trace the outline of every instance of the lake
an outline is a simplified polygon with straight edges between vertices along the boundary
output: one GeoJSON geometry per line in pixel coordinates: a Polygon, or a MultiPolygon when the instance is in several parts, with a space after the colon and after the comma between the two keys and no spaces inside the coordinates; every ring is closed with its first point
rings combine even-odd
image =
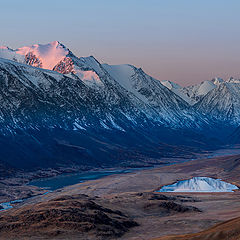
{"type": "Polygon", "coordinates": [[[115,174],[119,174],[132,172],[134,171],[146,169],[147,168],[137,168],[133,169],[115,170],[98,171],[86,172],[85,172],[70,174],[64,174],[54,177],[30,181],[28,184],[42,188],[44,188],[48,189],[52,191],[71,185],[83,182],[89,180],[94,180],[107,176],[115,174]]]}

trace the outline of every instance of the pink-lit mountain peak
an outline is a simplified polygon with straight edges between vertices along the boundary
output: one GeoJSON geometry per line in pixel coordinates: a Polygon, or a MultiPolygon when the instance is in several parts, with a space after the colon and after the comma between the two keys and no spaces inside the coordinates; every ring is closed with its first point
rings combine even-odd
{"type": "Polygon", "coordinates": [[[53,42],[46,44],[36,44],[31,46],[27,46],[19,48],[15,51],[16,53],[17,54],[26,56],[27,54],[31,53],[35,55],[41,62],[42,64],[42,68],[51,70],[55,67],[57,63],[64,59],[69,52],[69,50],[62,45],[62,44],[57,41],[53,41],[53,42]]]}
{"type": "Polygon", "coordinates": [[[56,71],[63,74],[73,74],[77,77],[81,79],[86,85],[93,86],[102,86],[103,84],[100,79],[97,73],[99,71],[101,71],[99,64],[96,59],[92,57],[80,58],[76,57],[71,51],[58,41],[54,41],[46,44],[35,44],[30,46],[26,46],[13,50],[9,48],[5,47],[0,47],[0,58],[3,58],[15,61],[36,67],[56,71]]]}
{"type": "Polygon", "coordinates": [[[62,44],[58,41],[54,41],[46,44],[33,44],[35,45],[21,47],[15,50],[5,46],[0,46],[0,57],[9,59],[24,63],[26,62],[26,58],[31,59],[35,58],[34,59],[38,62],[34,64],[29,64],[31,65],[51,70],[61,61],[68,55],[70,51],[62,44]]]}

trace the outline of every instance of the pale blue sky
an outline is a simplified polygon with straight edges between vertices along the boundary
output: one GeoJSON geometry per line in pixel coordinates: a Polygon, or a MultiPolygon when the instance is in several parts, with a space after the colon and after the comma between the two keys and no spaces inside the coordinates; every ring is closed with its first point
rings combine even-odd
{"type": "Polygon", "coordinates": [[[94,55],[99,61],[114,64],[129,63],[141,67],[149,74],[161,80],[168,79],[184,85],[195,83],[218,76],[225,78],[232,76],[240,78],[240,0],[234,0],[129,0],[66,0],[43,0],[39,1],[29,0],[0,0],[0,45],[7,45],[14,48],[37,43],[45,43],[57,40],[61,42],[73,51],[78,56],[94,55]]]}

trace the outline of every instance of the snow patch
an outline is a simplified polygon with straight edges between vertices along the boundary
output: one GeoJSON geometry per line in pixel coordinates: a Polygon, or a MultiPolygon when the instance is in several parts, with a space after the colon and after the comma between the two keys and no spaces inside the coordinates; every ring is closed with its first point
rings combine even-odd
{"type": "Polygon", "coordinates": [[[9,48],[4,46],[0,46],[0,57],[3,58],[16,61],[22,63],[26,63],[26,56],[31,55],[31,57],[35,56],[41,65],[41,68],[46,69],[53,70],[53,69],[60,61],[64,59],[69,52],[64,46],[57,41],[56,41],[46,44],[37,44],[30,46],[26,46],[13,50],[9,48]]]}
{"type": "Polygon", "coordinates": [[[220,83],[221,85],[221,79],[217,78],[216,78],[211,81],[205,80],[207,81],[204,81],[199,84],[191,86],[186,87],[182,90],[185,94],[186,95],[191,98],[197,101],[199,101],[201,97],[205,96],[206,95],[211,91],[216,88],[220,83]]]}
{"type": "Polygon", "coordinates": [[[84,71],[77,67],[75,67],[74,70],[74,74],[78,76],[86,85],[91,87],[96,86],[100,87],[104,86],[103,82],[100,79],[97,73],[91,70],[84,71]]]}
{"type": "Polygon", "coordinates": [[[52,70],[60,61],[64,59],[69,52],[69,51],[62,46],[58,41],[55,41],[50,43],[42,45],[43,44],[37,44],[27,47],[23,47],[16,50],[17,54],[26,56],[29,53],[33,53],[42,63],[42,68],[52,70]]]}
{"type": "Polygon", "coordinates": [[[24,63],[25,63],[25,56],[17,54],[16,51],[4,46],[0,46],[0,58],[11,60],[13,60],[17,62],[24,63]]]}
{"type": "Polygon", "coordinates": [[[234,192],[232,191],[238,189],[238,187],[232,184],[225,182],[220,179],[215,179],[207,177],[194,177],[191,179],[187,180],[179,181],[171,185],[167,185],[161,188],[158,192],[234,192]]]}
{"type": "Polygon", "coordinates": [[[182,91],[182,87],[179,85],[175,83],[168,80],[163,80],[165,81],[161,81],[162,86],[163,85],[173,92],[180,97],[185,101],[191,105],[195,104],[197,102],[193,99],[192,99],[188,96],[182,91]]]}
{"type": "Polygon", "coordinates": [[[199,87],[197,91],[198,96],[205,95],[210,91],[215,88],[216,88],[216,85],[211,81],[204,81],[199,87]]]}
{"type": "Polygon", "coordinates": [[[74,122],[73,126],[73,130],[75,130],[75,131],[80,129],[83,130],[87,130],[79,124],[80,123],[74,122]]]}
{"type": "Polygon", "coordinates": [[[125,130],[117,124],[115,123],[112,117],[112,116],[109,115],[108,118],[110,120],[111,124],[114,128],[119,130],[125,132],[125,130]]]}
{"type": "Polygon", "coordinates": [[[140,93],[135,89],[133,80],[132,79],[132,78],[135,73],[134,67],[130,65],[126,64],[120,65],[114,65],[102,64],[102,65],[106,71],[110,74],[111,77],[115,79],[118,83],[120,85],[129,92],[133,93],[136,96],[141,100],[146,103],[148,103],[148,100],[140,93]]]}
{"type": "Polygon", "coordinates": [[[111,130],[106,124],[105,122],[101,121],[100,122],[101,126],[106,129],[111,130]]]}

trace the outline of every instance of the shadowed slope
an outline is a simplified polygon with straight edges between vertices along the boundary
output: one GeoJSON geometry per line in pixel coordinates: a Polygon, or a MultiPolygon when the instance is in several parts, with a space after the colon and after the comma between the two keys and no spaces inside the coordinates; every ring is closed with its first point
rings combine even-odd
{"type": "Polygon", "coordinates": [[[236,218],[231,220],[218,224],[211,228],[207,230],[200,232],[199,233],[174,236],[168,236],[155,239],[156,240],[239,240],[240,238],[240,218],[236,218]]]}

